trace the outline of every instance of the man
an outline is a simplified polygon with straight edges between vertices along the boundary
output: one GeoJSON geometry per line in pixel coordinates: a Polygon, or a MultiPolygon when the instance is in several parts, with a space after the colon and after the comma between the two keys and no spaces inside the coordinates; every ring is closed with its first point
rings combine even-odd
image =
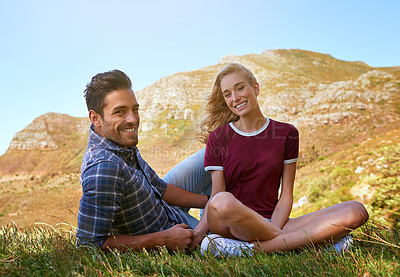
{"type": "Polygon", "coordinates": [[[211,189],[211,179],[209,174],[204,171],[203,166],[204,150],[199,151],[176,166],[163,179],[159,178],[152,168],[143,160],[136,146],[138,142],[139,112],[139,104],[132,89],[130,78],[118,69],[95,75],[85,89],[85,97],[91,124],[87,151],[84,156],[81,171],[81,181],[83,194],[80,203],[78,219],[77,238],[78,245],[95,245],[104,250],[117,248],[122,250],[129,248],[134,250],[151,249],[164,246],[171,250],[184,250],[198,245],[205,234],[193,230],[199,222],[187,213],[188,209],[182,208],[204,208],[209,197],[203,193],[209,193],[211,189]]]}

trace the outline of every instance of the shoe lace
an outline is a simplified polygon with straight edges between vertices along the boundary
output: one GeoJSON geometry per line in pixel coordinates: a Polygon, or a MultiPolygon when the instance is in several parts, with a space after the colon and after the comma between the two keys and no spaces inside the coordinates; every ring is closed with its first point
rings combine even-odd
{"type": "Polygon", "coordinates": [[[222,250],[219,249],[219,246],[218,249],[219,251],[223,251],[231,255],[240,255],[244,253],[244,251],[246,251],[248,247],[247,246],[244,242],[237,242],[227,239],[223,239],[214,242],[222,248],[222,250]]]}

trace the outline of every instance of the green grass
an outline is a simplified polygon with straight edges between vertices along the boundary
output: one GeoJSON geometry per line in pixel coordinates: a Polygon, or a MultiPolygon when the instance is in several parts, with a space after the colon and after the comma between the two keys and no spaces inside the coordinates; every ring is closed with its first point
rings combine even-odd
{"type": "Polygon", "coordinates": [[[344,254],[340,254],[321,251],[319,247],[310,247],[296,251],[267,254],[254,254],[253,257],[217,258],[209,256],[202,256],[198,249],[190,254],[171,252],[162,247],[157,251],[147,251],[122,253],[117,251],[106,253],[96,249],[80,248],[75,247],[75,229],[65,225],[55,227],[43,225],[28,229],[19,229],[15,226],[3,226],[0,231],[0,276],[321,276],[395,276],[400,274],[400,229],[399,225],[392,228],[374,223],[369,223],[353,233],[355,241],[351,250],[344,254]]]}

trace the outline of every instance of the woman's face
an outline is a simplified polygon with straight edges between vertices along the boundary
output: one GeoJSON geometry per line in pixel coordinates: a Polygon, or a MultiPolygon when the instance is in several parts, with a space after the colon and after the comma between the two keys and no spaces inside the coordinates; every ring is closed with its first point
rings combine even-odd
{"type": "Polygon", "coordinates": [[[222,94],[227,105],[230,110],[235,114],[241,117],[251,114],[258,106],[257,97],[259,93],[259,87],[258,83],[251,85],[246,78],[242,72],[234,72],[223,77],[220,83],[222,94]]]}

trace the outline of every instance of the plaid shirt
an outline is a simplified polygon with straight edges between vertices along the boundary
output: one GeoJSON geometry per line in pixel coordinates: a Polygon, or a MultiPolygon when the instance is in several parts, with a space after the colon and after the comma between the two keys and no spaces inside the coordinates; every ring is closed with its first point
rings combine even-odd
{"type": "Polygon", "coordinates": [[[116,234],[136,235],[156,232],[168,229],[178,223],[187,223],[185,219],[174,209],[161,199],[166,188],[166,184],[143,159],[136,147],[125,149],[94,132],[91,126],[87,150],[84,156],[81,171],[81,181],[83,194],[80,202],[77,233],[78,244],[102,246],[109,235],[116,234]]]}

